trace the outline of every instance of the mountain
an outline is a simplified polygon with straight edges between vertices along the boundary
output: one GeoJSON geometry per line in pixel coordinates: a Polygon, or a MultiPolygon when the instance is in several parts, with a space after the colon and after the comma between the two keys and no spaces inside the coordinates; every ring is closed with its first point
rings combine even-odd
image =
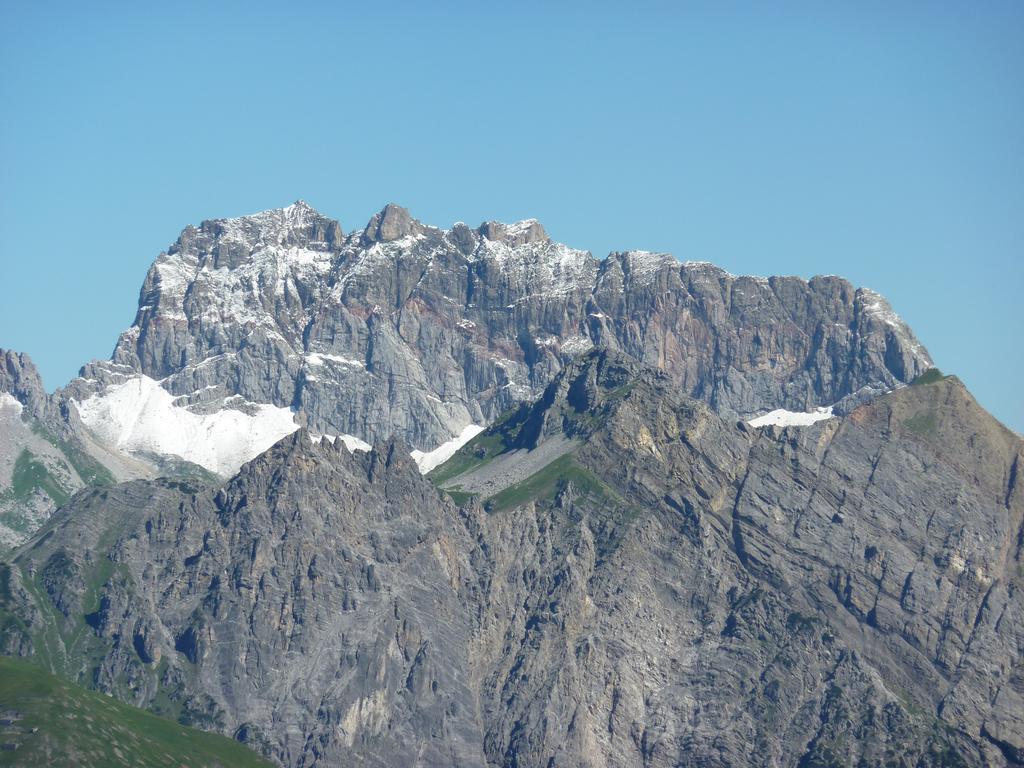
{"type": "MultiPolygon", "coordinates": [[[[27,355],[0,350],[0,490],[0,549],[17,544],[39,527],[55,507],[63,503],[76,491],[88,485],[106,485],[115,479],[106,465],[124,470],[122,459],[90,441],[83,442],[62,416],[54,401],[45,391],[37,370],[27,355]]],[[[146,474],[140,465],[135,471],[146,474]]]]}
{"type": "Polygon", "coordinates": [[[796,765],[1012,766],[1024,763],[1024,566],[1023,442],[979,407],[957,378],[940,374],[912,332],[878,294],[835,277],[735,277],[709,264],[632,250],[599,259],[551,240],[537,220],[437,229],[390,204],[354,233],[301,202],[282,209],[188,227],[148,271],[134,324],[120,336],[110,360],[89,362],[68,385],[48,395],[28,356],[0,349],[0,539],[13,549],[0,560],[0,652],[174,721],[234,738],[284,766],[367,765],[559,766],[796,765]]]}
{"type": "MultiPolygon", "coordinates": [[[[362,228],[345,235],[339,224],[300,201],[285,208],[187,227],[173,246],[156,258],[143,283],[135,322],[118,340],[111,360],[89,363],[69,385],[47,398],[40,385],[1,378],[0,386],[51,432],[122,480],[171,474],[231,476],[241,465],[299,427],[341,438],[355,450],[395,436],[407,443],[424,469],[430,469],[507,409],[536,398],[572,357],[593,347],[614,349],[667,373],[680,391],[708,403],[723,416],[748,419],[778,409],[800,412],[833,406],[839,414],[915,378],[933,365],[926,351],[880,295],[836,277],[735,277],[708,263],[678,261],[667,254],[627,251],[599,258],[549,239],[540,222],[457,224],[445,230],[423,224],[398,205],[388,205],[362,228]]],[[[44,500],[11,511],[7,518],[28,519],[9,534],[12,542],[31,530],[50,508],[44,500]]],[[[55,457],[48,472],[59,476],[63,494],[84,484],[55,457]]],[[[27,437],[0,451],[29,449],[27,437]]]]}
{"type": "Polygon", "coordinates": [[[535,397],[570,358],[593,346],[612,347],[668,372],[686,393],[709,402],[722,413],[747,417],[776,408],[799,410],[829,405],[908,382],[932,366],[926,352],[881,296],[837,278],[736,278],[708,264],[679,262],[665,253],[617,252],[602,260],[551,240],[537,221],[439,229],[421,224],[400,207],[389,204],[362,229],[344,237],[339,225],[300,202],[284,209],[187,228],[175,244],[153,264],[142,289],[136,321],[118,340],[112,362],[153,379],[178,397],[232,395],[301,412],[313,432],[353,435],[369,443],[398,434],[414,449],[429,450],[458,434],[469,423],[485,424],[516,403],[535,397]]]}
{"type": "Polygon", "coordinates": [[[223,484],[146,479],[79,493],[10,558],[0,575],[0,646],[118,698],[239,739],[284,765],[916,765],[1018,765],[1024,758],[1021,462],[1024,443],[980,408],[958,380],[933,372],[848,411],[801,426],[751,426],[681,391],[677,374],[649,367],[620,352],[598,348],[562,365],[538,398],[510,409],[425,478],[398,438],[355,452],[303,429],[286,437],[223,484]]]}

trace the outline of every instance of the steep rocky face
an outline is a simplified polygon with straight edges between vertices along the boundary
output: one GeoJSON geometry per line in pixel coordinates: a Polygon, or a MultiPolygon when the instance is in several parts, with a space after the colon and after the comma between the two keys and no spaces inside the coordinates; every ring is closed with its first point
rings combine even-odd
{"type": "Polygon", "coordinates": [[[805,427],[755,429],[727,424],[698,403],[674,399],[667,378],[630,376],[630,364],[598,355],[574,377],[556,382],[538,403],[491,431],[492,444],[472,443],[453,458],[454,473],[440,471],[441,483],[457,491],[478,492],[504,526],[491,552],[502,573],[492,604],[510,607],[485,646],[493,757],[525,764],[573,764],[578,755],[601,754],[592,764],[814,765],[819,764],[1017,764],[1024,740],[1021,718],[1021,539],[1024,510],[1017,473],[1024,444],[984,412],[954,378],[901,390],[840,418],[805,427]],[[546,482],[542,471],[524,480],[501,461],[514,454],[513,467],[553,443],[564,483],[546,482]]]}
{"type": "Polygon", "coordinates": [[[28,355],[10,350],[0,349],[0,393],[7,393],[20,403],[33,415],[42,417],[47,401],[47,395],[41,378],[34,364],[28,355]]]}
{"type": "Polygon", "coordinates": [[[192,724],[233,735],[287,765],[388,764],[482,764],[481,741],[465,663],[475,608],[468,556],[473,547],[459,513],[421,476],[402,445],[393,443],[368,454],[350,455],[340,442],[314,444],[303,430],[251,463],[221,491],[209,491],[177,481],[136,482],[78,497],[11,572],[6,583],[20,598],[42,589],[47,601],[23,608],[18,618],[33,627],[50,626],[43,634],[8,634],[7,652],[32,649],[65,674],[192,724]]]}
{"type": "MultiPolygon", "coordinates": [[[[622,363],[614,363],[603,378],[598,364],[553,400],[540,435],[550,431],[551,414],[581,441],[571,459],[592,476],[555,496],[549,508],[518,509],[500,542],[517,568],[503,584],[530,583],[524,594],[504,596],[497,604],[536,608],[511,613],[519,644],[505,645],[489,667],[510,670],[493,681],[494,710],[502,722],[497,753],[541,756],[587,754],[611,755],[606,764],[655,764],[880,764],[894,760],[920,764],[1013,764],[1021,758],[1021,540],[1023,509],[1017,472],[1024,444],[981,410],[957,380],[907,388],[854,411],[849,417],[803,428],[731,428],[696,404],[670,405],[645,385],[623,394],[622,363]],[[604,504],[578,498],[597,478],[619,493],[619,502],[606,490],[604,504]],[[635,520],[625,536],[616,525],[622,518],[635,520]],[[509,687],[521,695],[519,707],[508,702],[509,687]],[[553,649],[550,658],[532,651],[539,646],[553,649]]],[[[501,458],[487,462],[447,481],[457,488],[501,458]]],[[[498,510],[511,498],[507,487],[489,499],[498,510]]],[[[535,413],[523,419],[523,431],[537,421],[535,413]]]]}
{"type": "MultiPolygon", "coordinates": [[[[20,543],[38,528],[59,504],[64,503],[73,493],[89,484],[106,484],[114,480],[107,468],[95,458],[65,419],[58,401],[47,394],[35,366],[26,354],[0,349],[0,551],[20,543]]],[[[122,466],[114,459],[110,464],[122,466]]],[[[106,455],[99,448],[97,454],[106,455]]]]}
{"type": "Polygon", "coordinates": [[[600,350],[567,365],[536,401],[507,413],[430,476],[463,503],[461,510],[437,494],[395,442],[355,456],[298,432],[250,464],[220,491],[169,482],[136,482],[78,496],[3,571],[3,645],[127,699],[243,739],[287,765],[875,765],[1013,765],[1022,761],[1022,501],[1019,474],[1024,444],[985,413],[953,377],[904,388],[840,416],[803,427],[753,429],[679,393],[673,375],[644,368],[627,356],[600,350]]]}
{"type": "Polygon", "coordinates": [[[931,365],[926,352],[881,296],[837,278],[736,278],[706,263],[680,263],[669,255],[638,252],[615,253],[603,261],[551,240],[538,222],[486,223],[474,230],[460,223],[446,231],[422,224],[399,206],[389,205],[359,231],[344,237],[338,224],[300,202],[283,209],[187,228],[173,247],[156,259],[143,286],[136,323],[118,340],[113,362],[157,380],[172,394],[215,404],[234,398],[296,409],[315,433],[350,434],[369,442],[397,435],[416,449],[431,450],[472,423],[485,424],[519,401],[534,399],[573,356],[595,345],[616,349],[669,374],[682,392],[707,402],[723,415],[747,417],[782,406],[796,411],[842,401],[850,406],[911,380],[931,365]]]}
{"type": "MultiPolygon", "coordinates": [[[[136,323],[119,338],[112,360],[89,363],[67,387],[48,397],[28,357],[4,350],[0,362],[0,388],[26,409],[25,415],[93,474],[122,480],[168,475],[229,477],[245,462],[301,426],[361,446],[397,435],[420,456],[439,449],[444,455],[514,404],[534,399],[571,358],[595,346],[612,348],[667,373],[680,391],[707,402],[724,417],[747,417],[781,407],[798,411],[835,404],[840,413],[909,381],[931,365],[927,353],[881,297],[838,278],[736,278],[706,263],[680,263],[667,254],[616,252],[603,261],[551,240],[537,220],[438,229],[418,222],[400,206],[388,205],[362,229],[345,236],[339,224],[299,202],[285,208],[186,228],[173,246],[155,260],[141,289],[136,323]]],[[[15,515],[18,531],[0,536],[9,543],[32,531],[52,508],[52,495],[43,493],[15,515]]],[[[13,479],[14,463],[32,440],[18,437],[0,448],[0,473],[13,479]]],[[[46,465],[64,494],[81,487],[80,469],[60,470],[56,459],[46,465]]]]}

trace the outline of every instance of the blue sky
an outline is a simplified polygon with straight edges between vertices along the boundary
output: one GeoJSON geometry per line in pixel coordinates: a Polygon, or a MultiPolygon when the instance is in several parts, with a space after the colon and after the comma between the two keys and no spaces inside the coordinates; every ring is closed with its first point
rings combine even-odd
{"type": "Polygon", "coordinates": [[[555,238],[602,255],[613,249],[644,248],[717,263],[736,274],[839,274],[884,293],[913,327],[942,369],[958,374],[987,408],[1016,430],[1024,432],[1024,309],[1024,2],[691,3],[409,3],[29,3],[0,0],[0,345],[31,353],[51,389],[65,383],[87,359],[108,357],[119,331],[131,324],[139,288],[149,263],[187,223],[278,207],[301,197],[353,230],[389,201],[399,202],[429,224],[538,217],[555,238]]]}

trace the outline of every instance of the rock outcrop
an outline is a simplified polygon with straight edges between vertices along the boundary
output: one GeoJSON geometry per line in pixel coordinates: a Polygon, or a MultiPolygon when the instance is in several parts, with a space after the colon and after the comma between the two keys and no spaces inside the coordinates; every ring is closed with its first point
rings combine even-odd
{"type": "Polygon", "coordinates": [[[802,427],[749,427],[680,392],[676,375],[644,367],[624,354],[599,349],[564,366],[535,402],[510,411],[425,479],[396,440],[355,455],[301,431],[284,439],[219,488],[174,481],[138,481],[79,495],[4,566],[0,641],[7,652],[25,655],[116,696],[245,741],[285,765],[876,765],[1016,765],[1024,748],[1021,696],[1024,633],[1021,466],[1024,443],[983,411],[954,377],[899,389],[842,415],[802,427]],[[448,488],[458,507],[429,481],[448,488]]]}
{"type": "Polygon", "coordinates": [[[399,206],[389,204],[362,229],[343,237],[339,225],[301,202],[283,209],[187,228],[168,252],[157,257],[144,282],[135,323],[119,339],[112,361],[156,380],[176,396],[232,397],[296,409],[316,433],[351,434],[370,443],[398,435],[415,449],[431,450],[472,423],[486,424],[517,402],[534,399],[572,357],[594,346],[613,348],[668,373],[682,392],[707,402],[724,415],[746,417],[777,408],[799,410],[842,402],[851,406],[910,381],[932,365],[926,352],[881,296],[832,276],[811,279],[735,277],[706,263],[680,263],[669,255],[630,251],[600,259],[551,240],[539,222],[486,223],[474,230],[459,223],[447,231],[424,225],[399,206]]]}
{"type": "MultiPolygon", "coordinates": [[[[49,397],[28,358],[6,351],[0,361],[0,387],[24,406],[26,415],[92,467],[88,473],[121,480],[168,475],[229,477],[242,463],[301,426],[363,446],[397,436],[420,456],[475,432],[518,403],[533,400],[572,358],[596,346],[614,349],[668,374],[679,391],[702,400],[726,418],[745,418],[781,407],[799,411],[833,405],[841,413],[910,381],[931,365],[926,352],[881,296],[833,277],[811,279],[735,277],[706,263],[680,263],[667,254],[622,251],[602,260],[552,240],[537,220],[440,229],[422,224],[401,207],[390,203],[363,228],[345,235],[340,225],[301,201],[282,209],[191,226],[152,264],[142,287],[135,323],[119,338],[111,361],[89,362],[72,382],[49,397]]],[[[31,532],[53,507],[43,494],[18,533],[31,532]]],[[[66,492],[82,487],[72,471],[60,483],[66,492]]],[[[21,439],[0,450],[15,456],[27,445],[21,439]]]]}
{"type": "Polygon", "coordinates": [[[0,393],[8,393],[34,416],[41,417],[45,410],[48,397],[41,378],[29,355],[10,350],[0,349],[0,393]]]}

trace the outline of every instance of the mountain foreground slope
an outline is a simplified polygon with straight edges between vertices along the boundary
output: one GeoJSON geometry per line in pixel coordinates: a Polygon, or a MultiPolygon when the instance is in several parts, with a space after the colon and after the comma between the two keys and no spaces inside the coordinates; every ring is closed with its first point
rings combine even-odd
{"type": "Polygon", "coordinates": [[[562,365],[536,401],[516,406],[425,478],[397,438],[356,453],[299,429],[249,463],[230,481],[139,480],[79,493],[4,564],[1,648],[126,701],[238,739],[283,765],[710,765],[1016,765],[1024,761],[1024,640],[1021,467],[1022,441],[981,409],[956,379],[933,373],[836,416],[804,426],[754,428],[682,392],[677,378],[618,352],[598,348],[562,365]]]}
{"type": "Polygon", "coordinates": [[[0,751],[0,766],[89,766],[93,768],[160,768],[183,765],[193,768],[269,768],[273,764],[228,739],[183,726],[128,706],[113,699],[81,688],[25,662],[9,658],[0,658],[0,706],[5,724],[0,725],[0,738],[5,746],[0,751]]]}

